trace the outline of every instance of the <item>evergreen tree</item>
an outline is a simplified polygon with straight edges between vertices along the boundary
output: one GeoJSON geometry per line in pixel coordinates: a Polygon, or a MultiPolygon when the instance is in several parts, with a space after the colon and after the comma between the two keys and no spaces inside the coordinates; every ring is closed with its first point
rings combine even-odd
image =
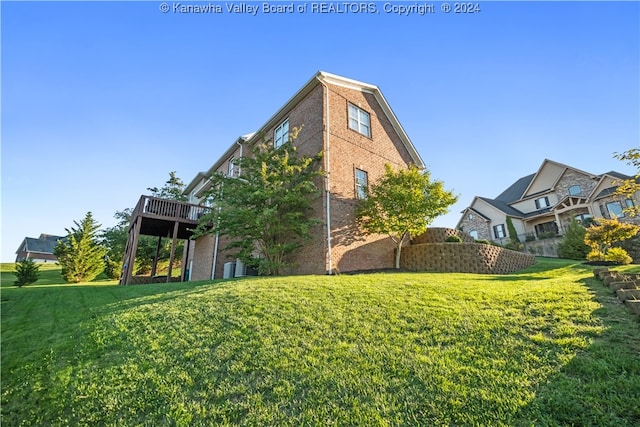
{"type": "Polygon", "coordinates": [[[590,250],[589,246],[585,242],[586,229],[584,227],[579,221],[573,219],[569,225],[562,240],[559,244],[557,250],[559,257],[563,258],[579,260],[585,260],[590,250]]]}
{"type": "Polygon", "coordinates": [[[100,226],[93,218],[91,212],[88,212],[85,217],[80,223],[73,221],[77,228],[66,229],[68,234],[67,238],[59,241],[54,249],[54,253],[57,257],[60,265],[63,278],[68,282],[75,283],[89,281],[94,279],[105,269],[104,260],[107,250],[97,242],[97,232],[100,226]]]}
{"type": "Polygon", "coordinates": [[[39,278],[39,267],[33,260],[29,259],[25,259],[16,263],[15,271],[14,273],[17,279],[14,284],[19,287],[33,283],[35,283],[39,278]]]}

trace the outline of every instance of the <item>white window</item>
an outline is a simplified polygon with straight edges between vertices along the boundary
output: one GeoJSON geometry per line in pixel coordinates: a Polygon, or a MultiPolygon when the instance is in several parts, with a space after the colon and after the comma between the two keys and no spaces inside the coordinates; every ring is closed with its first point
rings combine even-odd
{"type": "Polygon", "coordinates": [[[274,135],[274,147],[277,148],[287,142],[289,138],[289,123],[287,119],[279,125],[275,130],[274,135]]]}
{"type": "Polygon", "coordinates": [[[228,162],[228,176],[234,176],[235,170],[235,161],[234,157],[231,157],[228,162]]]}
{"type": "Polygon", "coordinates": [[[370,115],[366,112],[353,104],[349,104],[348,108],[349,122],[349,128],[358,132],[365,136],[369,137],[371,136],[370,125],[370,115]]]}
{"type": "Polygon", "coordinates": [[[359,169],[355,169],[355,191],[357,199],[366,199],[366,194],[368,182],[368,176],[367,172],[359,169]]]}
{"type": "Polygon", "coordinates": [[[574,185],[570,187],[569,188],[569,195],[573,196],[580,195],[581,193],[581,187],[578,185],[574,185]]]}
{"type": "Polygon", "coordinates": [[[550,206],[548,197],[541,197],[543,198],[536,199],[535,202],[536,209],[542,209],[550,206]]]}
{"type": "Polygon", "coordinates": [[[469,235],[475,239],[476,240],[480,239],[479,238],[479,235],[477,230],[473,230],[469,232],[469,235]]]}
{"type": "Polygon", "coordinates": [[[497,239],[506,237],[505,225],[504,224],[500,224],[493,227],[494,233],[495,238],[497,239]]]}

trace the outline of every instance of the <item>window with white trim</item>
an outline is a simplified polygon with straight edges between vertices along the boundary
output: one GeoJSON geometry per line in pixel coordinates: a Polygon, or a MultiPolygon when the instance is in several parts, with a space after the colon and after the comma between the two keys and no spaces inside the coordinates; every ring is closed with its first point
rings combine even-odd
{"type": "Polygon", "coordinates": [[[469,235],[475,239],[476,240],[480,239],[479,238],[479,234],[477,230],[473,230],[469,232],[469,235]]]}
{"type": "Polygon", "coordinates": [[[536,199],[535,202],[536,209],[542,209],[550,206],[549,200],[548,197],[541,197],[543,198],[536,199]]]}
{"type": "Polygon", "coordinates": [[[493,227],[494,235],[496,239],[502,238],[506,237],[506,233],[505,226],[504,224],[500,224],[493,227]]]}
{"type": "Polygon", "coordinates": [[[233,156],[229,159],[228,164],[228,176],[234,176],[235,170],[235,160],[233,156]]]}
{"type": "Polygon", "coordinates": [[[349,128],[358,132],[367,137],[371,137],[370,122],[370,117],[369,113],[350,103],[348,106],[349,128]]]}
{"type": "Polygon", "coordinates": [[[287,142],[289,138],[289,122],[287,118],[286,120],[277,127],[274,132],[274,147],[277,148],[287,142]]]}
{"type": "Polygon", "coordinates": [[[356,198],[361,200],[366,199],[367,195],[368,176],[367,172],[359,169],[355,169],[355,192],[356,198]]]}
{"type": "Polygon", "coordinates": [[[576,196],[581,194],[581,189],[580,185],[574,185],[570,187],[569,187],[568,191],[570,196],[576,196]]]}

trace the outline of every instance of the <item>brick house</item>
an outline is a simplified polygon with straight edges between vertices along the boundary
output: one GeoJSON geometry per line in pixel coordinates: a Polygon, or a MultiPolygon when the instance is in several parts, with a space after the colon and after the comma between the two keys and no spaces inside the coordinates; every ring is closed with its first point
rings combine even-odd
{"type": "MultiPolygon", "coordinates": [[[[364,236],[359,233],[355,224],[354,209],[364,187],[378,179],[384,172],[384,164],[390,164],[397,169],[412,164],[424,169],[424,163],[381,92],[377,86],[319,71],[255,132],[239,137],[209,169],[196,175],[185,190],[192,205],[199,205],[209,184],[208,176],[217,171],[237,177],[241,172],[233,161],[250,152],[250,147],[264,139],[276,145],[289,139],[289,132],[296,128],[303,128],[294,142],[300,155],[324,154],[321,167],[326,175],[318,185],[323,194],[314,203],[313,216],[323,224],[312,229],[312,238],[291,260],[290,274],[318,274],[393,267],[393,243],[386,235],[364,236]]],[[[222,250],[227,242],[221,236],[209,235],[190,242],[186,263],[192,281],[224,277],[226,266],[236,261],[222,250]]]]}
{"type": "Polygon", "coordinates": [[[586,172],[551,160],[545,159],[536,173],[528,175],[518,180],[493,199],[479,196],[474,197],[469,207],[465,208],[456,228],[466,232],[476,239],[488,240],[503,244],[508,243],[507,216],[511,219],[521,242],[529,241],[563,235],[572,219],[583,221],[590,218],[618,218],[622,221],[639,223],[639,219],[630,217],[623,211],[627,207],[637,205],[640,200],[640,194],[635,194],[631,199],[614,194],[619,181],[634,178],[614,171],[598,175],[586,172]]]}

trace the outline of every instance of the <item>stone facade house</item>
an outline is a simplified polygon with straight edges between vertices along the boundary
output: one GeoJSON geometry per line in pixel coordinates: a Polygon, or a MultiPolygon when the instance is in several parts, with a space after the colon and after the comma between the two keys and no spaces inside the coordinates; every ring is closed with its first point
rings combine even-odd
{"type": "Polygon", "coordinates": [[[469,207],[464,209],[456,228],[466,232],[476,239],[492,241],[501,244],[508,243],[507,217],[510,217],[518,235],[519,240],[523,242],[563,235],[572,219],[582,221],[592,218],[618,218],[622,221],[634,222],[638,223],[639,219],[629,217],[624,211],[627,207],[637,205],[640,201],[639,193],[630,198],[614,194],[619,181],[634,178],[614,171],[598,175],[580,170],[570,166],[546,159],[536,173],[531,174],[519,179],[495,198],[475,196],[469,207]]]}
{"type": "MultiPolygon", "coordinates": [[[[204,204],[203,195],[211,183],[208,178],[215,171],[238,177],[241,172],[233,161],[251,152],[252,145],[265,141],[276,145],[289,139],[289,132],[301,127],[294,144],[301,155],[312,155],[323,152],[322,166],[325,176],[318,185],[323,195],[314,201],[313,217],[319,220],[320,225],[313,229],[312,238],[291,260],[290,274],[318,274],[393,267],[393,243],[385,235],[367,236],[359,234],[355,223],[354,210],[362,191],[368,184],[377,180],[384,172],[384,165],[389,164],[396,168],[405,168],[412,163],[424,169],[424,163],[380,90],[377,86],[319,71],[255,132],[240,137],[231,143],[225,153],[206,171],[196,175],[185,190],[192,205],[204,204]]],[[[191,280],[220,278],[231,273],[226,268],[235,261],[232,255],[224,252],[225,241],[222,236],[209,235],[191,241],[185,259],[191,280]]],[[[235,275],[245,274],[240,263],[236,263],[238,270],[235,275]]]]}

